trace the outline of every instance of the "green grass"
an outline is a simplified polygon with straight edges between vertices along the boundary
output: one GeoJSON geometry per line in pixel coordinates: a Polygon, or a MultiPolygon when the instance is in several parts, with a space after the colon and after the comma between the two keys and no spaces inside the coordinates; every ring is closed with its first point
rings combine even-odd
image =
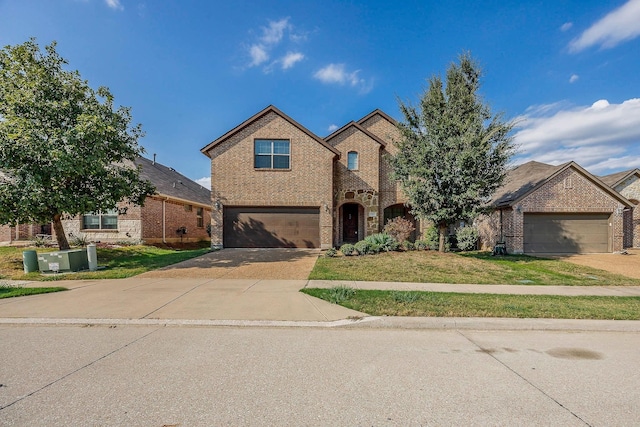
{"type": "MultiPolygon", "coordinates": [[[[376,316],[456,317],[485,317],[530,318],[582,319],[640,320],[640,297],[565,296],[476,294],[401,291],[354,290],[347,299],[341,300],[340,305],[361,312],[376,316]]],[[[304,288],[301,292],[330,302],[333,296],[332,289],[304,288]]]]}
{"type": "Polygon", "coordinates": [[[488,252],[454,253],[440,253],[436,251],[384,252],[377,255],[360,256],[319,257],[309,278],[315,280],[391,281],[398,282],[481,284],[546,285],[566,285],[573,286],[596,285],[600,286],[605,285],[621,286],[626,285],[640,285],[640,280],[619,275],[554,259],[512,255],[501,257],[492,257],[488,252]]]}
{"type": "Polygon", "coordinates": [[[47,293],[63,291],[67,289],[63,287],[50,287],[30,288],[26,288],[14,286],[0,284],[0,299],[9,298],[47,293]]]}
{"type": "MultiPolygon", "coordinates": [[[[81,272],[72,274],[42,275],[38,272],[24,274],[22,260],[22,252],[26,248],[0,247],[0,279],[23,280],[40,280],[44,281],[59,280],[102,279],[113,279],[130,277],[148,271],[163,267],[208,253],[210,248],[205,248],[186,250],[178,250],[138,245],[136,246],[125,246],[117,248],[97,248],[98,266],[107,268],[93,272],[81,272]]],[[[38,252],[50,252],[54,249],[37,249],[38,252]]]]}

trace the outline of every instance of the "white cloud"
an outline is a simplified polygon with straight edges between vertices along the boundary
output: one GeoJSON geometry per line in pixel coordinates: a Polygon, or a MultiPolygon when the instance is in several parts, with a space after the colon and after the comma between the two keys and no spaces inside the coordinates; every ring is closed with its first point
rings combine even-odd
{"type": "Polygon", "coordinates": [[[332,132],[338,129],[338,126],[334,124],[332,124],[328,127],[328,131],[331,132],[332,132]]]}
{"type": "Polygon", "coordinates": [[[332,63],[315,72],[313,77],[326,84],[332,84],[347,85],[359,88],[360,93],[368,93],[373,87],[373,81],[371,80],[367,81],[359,76],[361,70],[347,71],[345,64],[338,64],[332,63]]]}
{"type": "Polygon", "coordinates": [[[289,17],[282,19],[278,21],[269,21],[269,27],[262,27],[263,34],[260,38],[261,42],[267,45],[273,45],[278,43],[282,40],[285,29],[289,29],[291,26],[289,23],[289,17]]]}
{"type": "Polygon", "coordinates": [[[211,177],[205,177],[195,180],[195,182],[206,188],[210,190],[211,188],[211,177]]]}
{"type": "Polygon", "coordinates": [[[262,65],[268,62],[272,56],[280,58],[270,62],[263,68],[263,72],[267,74],[272,72],[278,64],[284,71],[291,68],[306,57],[304,54],[298,51],[294,51],[290,50],[285,53],[283,52],[287,45],[292,43],[297,43],[303,40],[303,37],[293,33],[293,27],[288,17],[275,21],[269,21],[269,25],[265,27],[261,27],[261,34],[257,37],[255,42],[249,45],[248,52],[250,59],[247,67],[253,67],[262,65]],[[287,32],[289,37],[285,39],[287,32]]]}
{"type": "Polygon", "coordinates": [[[612,104],[605,100],[598,100],[590,106],[570,107],[560,103],[530,108],[518,121],[514,142],[520,148],[520,161],[534,160],[552,164],[558,164],[573,160],[594,173],[600,173],[617,168],[640,167],[640,98],[626,100],[620,104],[612,104]]]}
{"type": "Polygon", "coordinates": [[[298,52],[289,52],[281,59],[282,69],[284,70],[288,69],[292,67],[298,62],[304,59],[305,56],[302,53],[298,52]]]}
{"type": "Polygon", "coordinates": [[[569,45],[570,52],[579,52],[593,46],[598,45],[602,48],[612,48],[625,41],[633,39],[640,36],[640,0],[629,0],[627,3],[609,13],[586,30],[577,38],[571,41],[569,45]]]}
{"type": "Polygon", "coordinates": [[[116,10],[122,10],[125,8],[121,5],[120,0],[105,0],[105,2],[107,5],[109,7],[116,10]]]}
{"type": "Polygon", "coordinates": [[[565,22],[560,28],[561,31],[564,32],[565,32],[572,28],[573,24],[572,22],[565,22]]]}
{"type": "Polygon", "coordinates": [[[269,59],[269,55],[263,46],[259,45],[252,45],[249,49],[249,53],[251,58],[251,62],[249,66],[254,66],[259,65],[263,63],[269,59]]]}
{"type": "Polygon", "coordinates": [[[570,83],[572,83],[576,82],[579,78],[579,76],[575,74],[571,75],[571,76],[569,80],[570,83]]]}

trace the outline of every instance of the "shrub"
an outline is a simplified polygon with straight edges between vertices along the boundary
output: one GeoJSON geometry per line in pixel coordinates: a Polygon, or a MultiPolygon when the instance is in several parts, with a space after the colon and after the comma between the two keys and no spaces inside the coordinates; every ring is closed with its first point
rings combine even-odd
{"type": "Polygon", "coordinates": [[[346,243],[341,246],[340,251],[344,254],[342,255],[349,256],[354,255],[354,252],[356,252],[356,250],[353,244],[346,243]]]}
{"type": "Polygon", "coordinates": [[[360,255],[374,254],[376,249],[376,248],[372,247],[371,243],[367,240],[363,240],[358,242],[354,245],[355,249],[358,253],[360,255]]]}
{"type": "Polygon", "coordinates": [[[402,217],[397,217],[388,221],[386,225],[384,226],[383,233],[387,234],[394,238],[398,242],[403,242],[409,239],[410,235],[415,229],[415,228],[412,222],[402,217]]]}
{"type": "Polygon", "coordinates": [[[32,244],[36,247],[46,247],[51,241],[51,240],[41,236],[39,237],[33,237],[31,240],[32,244]]]}
{"type": "Polygon", "coordinates": [[[337,250],[334,248],[329,248],[325,253],[325,257],[335,257],[337,254],[337,250]]]}
{"type": "Polygon", "coordinates": [[[478,237],[478,232],[476,228],[472,226],[465,226],[457,229],[456,231],[457,245],[460,250],[465,251],[475,250],[477,245],[478,237]]]}
{"type": "Polygon", "coordinates": [[[80,234],[76,235],[72,235],[69,241],[70,246],[82,247],[86,247],[90,242],[89,238],[84,234],[80,234]]]}
{"type": "Polygon", "coordinates": [[[355,290],[353,288],[345,286],[336,286],[329,289],[329,301],[335,304],[339,304],[344,301],[349,299],[355,294],[355,290]]]}
{"type": "MultiPolygon", "coordinates": [[[[429,226],[426,230],[424,234],[424,240],[427,244],[429,250],[439,250],[439,232],[438,228],[434,226],[429,226]]],[[[445,238],[445,243],[444,248],[445,252],[450,251],[451,244],[449,238],[445,238]]]]}
{"type": "Polygon", "coordinates": [[[428,248],[428,243],[424,240],[416,240],[414,244],[415,251],[416,250],[427,250],[428,248]]]}
{"type": "Polygon", "coordinates": [[[383,251],[387,252],[394,251],[398,249],[399,245],[398,241],[388,234],[384,233],[377,233],[366,237],[364,240],[369,243],[373,252],[376,253],[383,251]]]}
{"type": "Polygon", "coordinates": [[[407,240],[402,243],[402,249],[406,251],[411,251],[415,250],[415,244],[407,240]]]}

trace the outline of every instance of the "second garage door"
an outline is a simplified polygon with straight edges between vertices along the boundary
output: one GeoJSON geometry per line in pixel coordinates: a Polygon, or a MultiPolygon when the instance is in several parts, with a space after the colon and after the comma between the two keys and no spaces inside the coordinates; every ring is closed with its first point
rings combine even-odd
{"type": "Polygon", "coordinates": [[[524,213],[524,253],[603,253],[610,252],[609,221],[609,214],[548,214],[524,213]]]}
{"type": "Polygon", "coordinates": [[[316,248],[320,246],[319,208],[280,207],[224,207],[223,246],[229,248],[316,248]]]}

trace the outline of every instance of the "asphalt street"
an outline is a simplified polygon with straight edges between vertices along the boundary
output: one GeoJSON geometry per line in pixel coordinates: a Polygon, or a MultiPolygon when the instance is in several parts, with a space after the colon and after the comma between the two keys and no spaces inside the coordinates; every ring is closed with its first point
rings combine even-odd
{"type": "Polygon", "coordinates": [[[123,325],[52,326],[0,325],[0,426],[92,426],[335,425],[361,426],[492,425],[632,426],[640,423],[640,357],[638,332],[472,330],[233,327],[143,326],[123,325]]]}

